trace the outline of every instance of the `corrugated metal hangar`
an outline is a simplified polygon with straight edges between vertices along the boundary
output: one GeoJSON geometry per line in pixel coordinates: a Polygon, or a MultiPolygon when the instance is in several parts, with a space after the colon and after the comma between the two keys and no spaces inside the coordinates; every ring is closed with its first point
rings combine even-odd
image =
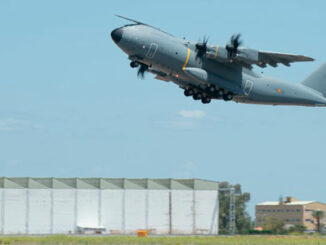
{"type": "Polygon", "coordinates": [[[104,234],[134,234],[140,229],[144,229],[150,234],[218,234],[218,182],[195,179],[119,179],[97,178],[8,178],[2,177],[0,181],[0,234],[65,234],[74,233],[81,228],[90,229],[101,229],[104,234]]]}

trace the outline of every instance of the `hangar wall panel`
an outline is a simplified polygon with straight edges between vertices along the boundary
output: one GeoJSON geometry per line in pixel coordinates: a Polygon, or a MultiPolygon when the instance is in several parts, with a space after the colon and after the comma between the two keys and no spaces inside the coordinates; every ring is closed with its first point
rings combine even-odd
{"type": "Polygon", "coordinates": [[[76,190],[72,189],[53,189],[53,233],[59,233],[63,234],[72,233],[75,231],[75,194],[76,190]]]}
{"type": "Polygon", "coordinates": [[[99,205],[99,190],[86,190],[78,189],[77,192],[77,226],[82,226],[95,227],[99,225],[98,223],[99,219],[98,215],[99,213],[98,209],[99,205]]]}
{"type": "Polygon", "coordinates": [[[100,226],[105,228],[107,234],[134,234],[140,229],[147,229],[149,234],[218,234],[218,186],[216,182],[197,181],[195,185],[195,180],[162,180],[145,182],[132,179],[124,182],[120,179],[105,183],[103,179],[87,179],[87,181],[70,179],[44,180],[40,179],[28,180],[16,178],[5,180],[0,180],[0,234],[66,234],[75,233],[77,226],[95,228],[100,226]]]}
{"type": "Polygon", "coordinates": [[[218,208],[218,195],[217,191],[196,191],[195,194],[195,212],[196,216],[195,223],[195,233],[198,234],[217,234],[217,223],[218,216],[217,218],[218,208]]]}
{"type": "Polygon", "coordinates": [[[102,190],[101,197],[102,201],[101,206],[101,225],[105,227],[106,227],[106,233],[113,234],[121,234],[122,232],[122,222],[123,200],[123,194],[124,190],[102,190]]]}
{"type": "Polygon", "coordinates": [[[193,214],[193,190],[187,191],[189,190],[173,190],[171,191],[172,197],[172,233],[175,234],[191,234],[193,231],[193,224],[194,219],[193,214]]]}
{"type": "Polygon", "coordinates": [[[51,212],[51,190],[47,189],[28,189],[29,201],[28,208],[29,206],[28,223],[28,234],[47,234],[51,233],[51,219],[52,221],[51,212]]]}
{"type": "Polygon", "coordinates": [[[169,190],[149,190],[148,197],[149,197],[148,202],[148,227],[149,233],[156,234],[168,234],[169,232],[169,190]]]}
{"type": "Polygon", "coordinates": [[[4,233],[7,234],[22,234],[26,233],[26,199],[27,195],[26,194],[27,190],[25,189],[5,189],[4,192],[5,192],[4,211],[4,233]]]}
{"type": "Polygon", "coordinates": [[[146,196],[147,190],[125,190],[125,232],[130,234],[135,233],[137,233],[138,228],[139,229],[146,229],[146,196]]]}

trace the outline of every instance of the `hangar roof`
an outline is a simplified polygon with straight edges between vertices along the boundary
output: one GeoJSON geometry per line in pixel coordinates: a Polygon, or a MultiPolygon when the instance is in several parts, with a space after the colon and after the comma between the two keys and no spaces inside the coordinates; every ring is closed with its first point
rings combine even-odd
{"type": "Polygon", "coordinates": [[[164,190],[168,189],[179,190],[218,190],[218,182],[214,181],[197,179],[138,179],[116,178],[40,178],[18,177],[0,177],[0,188],[21,189],[27,188],[34,189],[151,189],[164,190]]]}

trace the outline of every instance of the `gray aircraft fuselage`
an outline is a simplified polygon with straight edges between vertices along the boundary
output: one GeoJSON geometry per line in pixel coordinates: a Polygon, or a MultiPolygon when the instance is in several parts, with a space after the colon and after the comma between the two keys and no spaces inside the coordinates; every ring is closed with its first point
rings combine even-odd
{"type": "MultiPolygon", "coordinates": [[[[190,42],[184,39],[180,39],[153,27],[143,24],[137,23],[124,26],[113,30],[111,34],[112,38],[117,45],[128,55],[130,60],[146,65],[149,71],[156,74],[156,78],[166,81],[172,81],[185,90],[191,90],[195,93],[198,93],[200,98],[205,96],[214,99],[222,99],[223,95],[219,92],[230,94],[229,100],[242,103],[280,105],[322,106],[326,106],[326,99],[322,93],[307,86],[301,83],[296,84],[286,82],[266,76],[231,62],[221,62],[204,57],[200,58],[196,57],[196,47],[194,42],[190,42]]],[[[223,51],[222,47],[214,46],[208,46],[208,49],[217,53],[223,51]]]]}

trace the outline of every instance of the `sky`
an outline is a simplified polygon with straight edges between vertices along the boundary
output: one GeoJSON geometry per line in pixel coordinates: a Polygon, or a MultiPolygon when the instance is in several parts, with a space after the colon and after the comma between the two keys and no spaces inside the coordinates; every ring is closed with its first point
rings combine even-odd
{"type": "Polygon", "coordinates": [[[176,36],[199,42],[205,34],[212,45],[225,45],[233,33],[241,33],[244,46],[263,50],[301,54],[316,58],[315,62],[294,64],[290,67],[267,68],[254,70],[295,83],[299,83],[326,60],[325,1],[302,1],[298,0],[278,1],[207,1],[89,1],[73,0],[69,1],[19,0],[13,1],[0,1],[0,176],[13,177],[75,177],[146,178],[196,178],[242,184],[243,191],[252,193],[248,210],[253,216],[255,204],[266,200],[277,200],[281,196],[293,196],[301,200],[316,200],[326,203],[325,160],[326,108],[248,105],[231,102],[217,101],[205,105],[184,96],[183,91],[174,84],[157,80],[149,73],[144,80],[137,78],[136,71],[130,68],[127,56],[111,40],[110,31],[129,22],[113,15],[118,14],[150,24],[176,36]]]}

